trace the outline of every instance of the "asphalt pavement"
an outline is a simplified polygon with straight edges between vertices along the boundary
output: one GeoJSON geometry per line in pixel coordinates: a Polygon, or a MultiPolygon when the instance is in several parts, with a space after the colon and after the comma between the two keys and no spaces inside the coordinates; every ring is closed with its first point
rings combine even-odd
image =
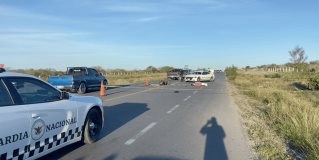
{"type": "MultiPolygon", "coordinates": [[[[151,85],[146,87],[142,84],[132,84],[109,87],[103,100],[105,115],[105,123],[100,140],[96,143],[89,145],[84,145],[78,143],[65,147],[42,158],[43,159],[75,159],[80,160],[84,159],[93,160],[164,160],[224,160],[229,159],[244,160],[251,159],[251,154],[244,131],[241,125],[237,109],[231,99],[225,78],[224,73],[216,73],[216,78],[214,82],[208,82],[208,86],[203,86],[199,88],[192,87],[190,83],[175,81],[170,81],[168,86],[158,86],[156,82],[151,82],[151,85]]],[[[100,92],[94,91],[87,94],[98,96],[100,92]]]]}

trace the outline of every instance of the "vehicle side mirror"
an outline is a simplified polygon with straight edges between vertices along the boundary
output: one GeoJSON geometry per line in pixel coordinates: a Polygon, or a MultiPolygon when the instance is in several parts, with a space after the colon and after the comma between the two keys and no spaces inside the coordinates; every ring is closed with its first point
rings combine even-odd
{"type": "Polygon", "coordinates": [[[68,92],[62,91],[60,97],[61,100],[69,99],[70,97],[70,96],[68,92]]]}

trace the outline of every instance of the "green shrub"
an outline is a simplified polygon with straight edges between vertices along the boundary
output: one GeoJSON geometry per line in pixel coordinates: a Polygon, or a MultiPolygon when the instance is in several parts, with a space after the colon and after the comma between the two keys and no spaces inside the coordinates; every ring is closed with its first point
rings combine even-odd
{"type": "Polygon", "coordinates": [[[229,67],[228,66],[225,70],[226,75],[229,80],[235,80],[237,76],[237,67],[233,66],[229,67]]]}
{"type": "Polygon", "coordinates": [[[311,76],[308,78],[308,88],[312,90],[318,90],[319,88],[319,74],[315,74],[311,76]]]}
{"type": "Polygon", "coordinates": [[[273,73],[275,74],[267,74],[263,76],[266,78],[281,78],[281,75],[277,73],[273,73]]]}

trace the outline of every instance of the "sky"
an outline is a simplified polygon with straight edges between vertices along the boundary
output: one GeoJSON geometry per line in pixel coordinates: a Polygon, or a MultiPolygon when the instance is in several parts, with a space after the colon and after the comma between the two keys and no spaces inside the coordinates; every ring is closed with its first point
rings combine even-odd
{"type": "Polygon", "coordinates": [[[170,66],[182,68],[186,65],[191,68],[214,68],[219,69],[232,65],[242,67],[276,63],[281,64],[289,62],[289,51],[298,46],[304,47],[309,60],[319,60],[319,8],[319,1],[313,0],[208,0],[26,0],[0,0],[0,62],[11,68],[17,69],[34,68],[50,68],[62,70],[69,66],[101,66],[108,69],[122,68],[127,69],[143,69],[149,66],[170,66]]]}

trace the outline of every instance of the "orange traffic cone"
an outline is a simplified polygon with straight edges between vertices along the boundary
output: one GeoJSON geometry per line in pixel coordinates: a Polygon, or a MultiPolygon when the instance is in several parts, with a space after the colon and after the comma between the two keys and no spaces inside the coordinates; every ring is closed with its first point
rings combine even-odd
{"type": "Polygon", "coordinates": [[[145,86],[149,86],[149,82],[148,79],[145,79],[145,86]]]}
{"type": "Polygon", "coordinates": [[[104,86],[103,81],[101,81],[100,90],[100,94],[101,98],[103,96],[105,96],[105,90],[104,86]]]}

